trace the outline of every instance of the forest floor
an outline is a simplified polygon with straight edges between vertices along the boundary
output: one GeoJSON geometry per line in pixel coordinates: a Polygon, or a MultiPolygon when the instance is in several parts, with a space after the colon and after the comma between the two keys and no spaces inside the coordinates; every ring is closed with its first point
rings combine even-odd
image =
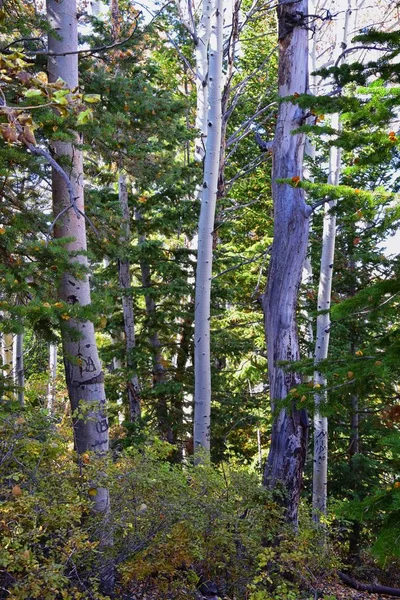
{"type": "Polygon", "coordinates": [[[315,586],[317,590],[321,592],[324,596],[335,598],[337,600],[393,600],[393,596],[379,594],[356,590],[340,583],[333,582],[331,583],[322,583],[315,586]]]}

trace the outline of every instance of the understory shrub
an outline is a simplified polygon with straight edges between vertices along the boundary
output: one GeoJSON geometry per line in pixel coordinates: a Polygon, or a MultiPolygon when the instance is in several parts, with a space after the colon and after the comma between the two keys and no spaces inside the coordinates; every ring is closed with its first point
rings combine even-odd
{"type": "Polygon", "coordinates": [[[216,467],[205,461],[200,466],[171,464],[168,460],[172,446],[154,438],[139,447],[115,451],[113,457],[101,459],[88,452],[77,458],[70,433],[71,424],[66,416],[58,423],[45,410],[10,407],[0,410],[0,519],[1,537],[0,560],[0,597],[12,600],[56,600],[103,599],[95,574],[99,572],[99,565],[114,564],[116,576],[115,598],[120,599],[148,593],[154,597],[175,599],[192,598],[200,582],[211,581],[217,585],[221,597],[238,600],[248,599],[291,598],[310,570],[317,568],[315,548],[310,527],[296,537],[285,526],[281,510],[261,485],[257,474],[233,462],[216,467]],[[93,514],[91,503],[98,486],[106,486],[110,492],[110,511],[106,514],[93,514]]]}

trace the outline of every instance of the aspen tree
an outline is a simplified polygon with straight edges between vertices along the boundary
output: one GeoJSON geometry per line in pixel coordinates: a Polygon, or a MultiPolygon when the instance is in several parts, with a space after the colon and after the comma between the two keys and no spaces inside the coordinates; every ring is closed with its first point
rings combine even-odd
{"type": "Polygon", "coordinates": [[[16,393],[16,399],[22,407],[24,404],[24,387],[25,383],[24,370],[24,363],[23,346],[24,334],[21,332],[15,334],[14,338],[13,351],[13,366],[14,382],[17,390],[16,393]]]}
{"type": "Polygon", "coordinates": [[[198,254],[196,276],[195,305],[195,399],[194,422],[194,450],[202,449],[209,453],[210,447],[211,380],[210,349],[210,313],[212,266],[213,235],[218,184],[221,137],[222,115],[222,72],[223,50],[223,0],[217,0],[214,8],[210,39],[209,62],[209,71],[208,75],[209,87],[207,121],[207,134],[205,152],[198,237],[198,254]]]}
{"type": "MultiPolygon", "coordinates": [[[[296,311],[303,266],[307,251],[310,209],[305,202],[304,191],[295,185],[302,175],[305,140],[305,133],[291,133],[304,123],[305,113],[296,105],[286,99],[280,103],[272,151],[273,155],[272,191],[274,207],[274,235],[266,291],[263,298],[267,344],[270,396],[274,417],[271,446],[264,474],[264,483],[271,488],[282,485],[285,490],[286,516],[288,521],[297,525],[298,508],[306,450],[308,419],[305,411],[296,409],[294,405],[290,408],[279,408],[278,402],[288,397],[290,390],[300,383],[300,374],[287,370],[279,363],[299,360],[299,348],[296,311]],[[293,180],[293,185],[279,181],[288,178],[293,180]]],[[[308,91],[308,57],[307,0],[292,3],[280,0],[278,6],[279,67],[278,72],[278,90],[280,98],[295,97],[308,91]]]]}
{"type": "MultiPolygon", "coordinates": [[[[99,456],[104,456],[109,450],[109,427],[106,412],[106,400],[104,386],[104,376],[98,354],[93,323],[87,320],[83,321],[68,319],[62,329],[62,341],[66,380],[73,415],[74,439],[77,452],[81,454],[87,451],[92,451],[99,456]]],[[[75,0],[65,0],[60,3],[55,0],[47,0],[47,18],[51,29],[48,42],[49,56],[48,65],[49,81],[54,82],[59,78],[63,79],[71,90],[78,88],[78,45],[77,10],[75,0]]],[[[59,216],[54,229],[56,238],[67,237],[72,239],[67,246],[68,251],[75,253],[71,261],[76,261],[87,270],[88,264],[86,254],[86,226],[85,219],[71,208],[71,201],[65,179],[53,168],[52,177],[53,211],[55,217],[59,216]]],[[[78,135],[74,134],[74,142],[53,141],[51,145],[53,154],[56,160],[68,163],[66,167],[74,195],[74,200],[78,209],[84,213],[83,159],[81,150],[77,147],[80,141],[78,135]]],[[[61,300],[69,304],[86,306],[91,303],[89,279],[87,273],[77,278],[65,272],[59,293],[61,300]]],[[[109,493],[107,489],[93,482],[93,492],[91,496],[94,511],[107,515],[109,508],[109,493]]],[[[101,564],[99,575],[104,592],[111,592],[113,585],[113,567],[107,564],[101,564]]],[[[100,535],[100,549],[110,545],[112,541],[106,521],[100,535]]]]}
{"type": "MultiPolygon", "coordinates": [[[[317,368],[319,362],[326,360],[328,356],[330,332],[330,315],[332,283],[335,248],[336,226],[336,201],[332,200],[325,203],[323,223],[322,246],[318,293],[318,313],[316,327],[315,354],[314,360],[317,368]]],[[[313,512],[313,520],[317,523],[321,523],[321,515],[325,515],[327,511],[327,489],[328,451],[328,418],[320,412],[320,404],[327,401],[327,394],[325,390],[315,393],[313,470],[313,496],[312,500],[313,512]]],[[[349,21],[351,10],[351,0],[349,2],[343,18],[338,20],[335,47],[333,55],[336,61],[347,44],[349,21]]],[[[341,149],[333,145],[330,149],[328,183],[332,185],[338,185],[340,180],[341,166],[341,149]]],[[[327,379],[325,374],[316,368],[314,375],[314,384],[317,390],[325,388],[327,384],[327,379]]],[[[335,131],[340,131],[339,115],[336,113],[331,116],[331,126],[335,131]]]]}
{"type": "MultiPolygon", "coordinates": [[[[100,454],[107,452],[109,447],[108,422],[105,412],[104,377],[96,345],[93,322],[83,321],[67,320],[62,332],[62,338],[66,378],[72,409],[76,415],[81,404],[89,409],[90,417],[75,418],[74,429],[76,449],[80,453],[90,450],[100,454]]],[[[75,0],[64,0],[61,4],[53,0],[48,0],[47,7],[49,24],[54,33],[49,35],[49,54],[48,69],[50,81],[56,81],[60,76],[72,90],[78,87],[77,24],[75,0]]],[[[52,178],[53,210],[55,217],[65,210],[64,214],[58,219],[54,228],[56,237],[68,237],[73,239],[67,246],[68,251],[76,253],[75,260],[87,269],[86,245],[86,226],[85,219],[70,208],[70,198],[64,179],[53,169],[52,178]]],[[[78,148],[79,138],[76,134],[73,142],[52,141],[52,150],[57,160],[69,161],[68,172],[74,193],[76,206],[83,212],[84,208],[83,166],[82,151],[78,148]]],[[[91,301],[89,281],[87,274],[78,280],[67,273],[63,277],[60,292],[60,299],[69,304],[89,305],[91,301]]],[[[99,509],[108,503],[107,493],[99,502],[99,509]]]]}

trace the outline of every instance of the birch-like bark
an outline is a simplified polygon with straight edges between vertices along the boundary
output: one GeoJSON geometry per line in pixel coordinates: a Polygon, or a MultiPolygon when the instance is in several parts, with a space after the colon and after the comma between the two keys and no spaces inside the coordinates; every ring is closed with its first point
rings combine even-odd
{"type": "Polygon", "coordinates": [[[47,386],[47,408],[50,414],[53,414],[54,408],[56,390],[57,364],[57,345],[53,343],[49,343],[48,350],[49,348],[49,363],[48,361],[49,378],[47,386]]]}
{"type": "MultiPolygon", "coordinates": [[[[332,281],[334,258],[336,227],[336,215],[335,211],[336,201],[326,202],[323,224],[323,235],[318,294],[318,309],[315,351],[315,365],[327,358],[328,354],[330,331],[330,314],[332,281]]],[[[321,515],[325,515],[327,508],[327,477],[328,455],[328,420],[320,411],[320,405],[327,400],[326,391],[314,395],[315,412],[314,417],[314,445],[313,468],[313,497],[312,501],[314,522],[319,523],[321,515]]],[[[339,184],[340,168],[340,149],[333,146],[330,152],[330,170],[328,183],[335,185],[339,184]]],[[[314,385],[325,389],[327,381],[325,374],[317,369],[314,373],[314,385]]],[[[338,115],[334,114],[332,118],[332,127],[337,130],[339,126],[338,115]]]]}
{"type": "Polygon", "coordinates": [[[194,451],[201,449],[208,453],[210,449],[211,378],[210,349],[210,312],[211,292],[213,235],[218,184],[221,136],[222,112],[222,71],[223,49],[223,0],[217,0],[213,17],[210,39],[209,66],[209,89],[207,123],[206,154],[205,154],[198,238],[198,249],[195,294],[195,330],[194,337],[195,387],[194,410],[194,451]]]}
{"type": "Polygon", "coordinates": [[[24,370],[23,342],[24,337],[23,333],[18,333],[14,335],[13,352],[13,367],[14,383],[16,387],[16,399],[22,407],[24,404],[24,387],[25,383],[24,370]]]}
{"type": "MultiPolygon", "coordinates": [[[[133,423],[138,420],[141,414],[140,399],[140,389],[133,353],[136,346],[135,333],[135,323],[132,293],[132,283],[130,271],[130,264],[129,260],[123,259],[118,261],[118,267],[119,283],[122,294],[122,302],[127,366],[130,376],[127,382],[127,394],[130,418],[133,423]]],[[[130,220],[130,213],[128,201],[128,194],[125,175],[121,173],[119,177],[118,186],[119,199],[122,215],[122,220],[120,241],[122,246],[129,244],[131,239],[130,220]]]]}
{"type": "Polygon", "coordinates": [[[199,137],[195,139],[195,160],[202,161],[205,155],[205,147],[208,134],[207,117],[208,119],[208,87],[209,83],[208,74],[209,67],[208,52],[211,30],[211,21],[214,8],[213,4],[213,0],[203,0],[200,20],[194,36],[195,46],[196,87],[196,128],[200,133],[199,137]]]}
{"type": "MultiPolygon", "coordinates": [[[[4,377],[8,380],[12,380],[13,356],[13,333],[2,333],[2,353],[3,373],[4,377]]],[[[10,383],[10,381],[7,382],[10,383]]]]}
{"type": "MultiPolygon", "coordinates": [[[[103,456],[109,451],[109,426],[105,411],[106,403],[104,384],[104,376],[97,349],[93,322],[70,319],[62,328],[62,341],[66,380],[73,416],[73,424],[76,450],[80,454],[92,450],[97,456],[103,456]]],[[[48,62],[49,81],[54,83],[60,76],[71,90],[78,87],[78,31],[76,0],[47,0],[47,16],[49,25],[54,34],[49,33],[48,46],[50,54],[48,62]]],[[[87,270],[88,266],[86,254],[86,224],[84,219],[68,208],[71,202],[65,179],[53,168],[52,176],[53,213],[55,217],[66,210],[57,221],[54,230],[56,238],[68,237],[73,239],[67,246],[68,251],[77,254],[70,260],[77,262],[87,270]]],[[[75,135],[74,143],[56,141],[51,144],[53,154],[58,162],[68,163],[66,167],[72,187],[77,208],[84,213],[83,160],[82,152],[77,146],[80,141],[79,136],[75,135]]],[[[89,281],[87,274],[78,279],[65,272],[60,289],[60,299],[69,304],[89,305],[91,301],[89,281]]],[[[92,497],[94,511],[107,514],[109,506],[109,494],[107,489],[99,485],[92,497]]],[[[113,589],[113,569],[103,564],[100,568],[100,577],[103,591],[107,593],[113,589]]],[[[100,548],[112,544],[107,526],[101,531],[100,548]]]]}
{"type": "MultiPolygon", "coordinates": [[[[334,259],[336,228],[336,201],[325,202],[323,225],[323,235],[318,294],[318,310],[315,349],[315,361],[314,384],[317,389],[322,388],[322,393],[316,392],[314,398],[314,440],[313,463],[313,490],[312,503],[313,519],[316,524],[321,524],[321,517],[327,513],[328,457],[328,418],[321,413],[320,406],[327,401],[327,394],[325,390],[327,382],[325,374],[318,370],[318,363],[327,359],[329,347],[331,296],[334,259]]],[[[334,53],[335,61],[347,44],[349,23],[351,12],[351,0],[348,0],[347,10],[339,21],[334,53]],[[342,35],[338,32],[342,29],[342,35]]],[[[333,145],[330,150],[328,183],[332,185],[338,185],[340,180],[341,162],[341,149],[333,145]]],[[[340,130],[339,114],[333,114],[331,120],[331,125],[336,131],[340,130]]]]}
{"type": "MultiPolygon", "coordinates": [[[[300,383],[300,375],[296,372],[285,370],[280,361],[290,362],[299,360],[299,348],[296,313],[303,266],[307,251],[310,208],[306,205],[304,191],[300,188],[278,182],[284,178],[302,177],[305,137],[304,133],[291,133],[303,123],[304,113],[296,104],[286,101],[280,103],[273,147],[272,191],[274,206],[274,234],[266,292],[263,299],[266,332],[271,405],[274,412],[279,401],[287,397],[290,389],[300,383]]],[[[294,406],[290,409],[278,409],[273,422],[271,446],[264,474],[264,484],[271,488],[281,485],[285,491],[285,504],[287,521],[297,526],[298,509],[306,451],[308,419],[305,410],[297,410],[294,406]]],[[[291,3],[280,0],[278,6],[279,46],[279,63],[278,74],[279,96],[285,97],[308,92],[308,40],[307,21],[303,18],[308,14],[307,0],[291,3]]]]}

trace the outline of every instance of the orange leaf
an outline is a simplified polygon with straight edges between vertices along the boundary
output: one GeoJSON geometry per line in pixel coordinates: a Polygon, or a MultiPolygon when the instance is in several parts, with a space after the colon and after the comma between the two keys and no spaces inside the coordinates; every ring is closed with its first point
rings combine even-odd
{"type": "Polygon", "coordinates": [[[18,485],[14,485],[12,489],[12,495],[15,497],[20,496],[22,495],[22,491],[20,486],[18,485]]]}

